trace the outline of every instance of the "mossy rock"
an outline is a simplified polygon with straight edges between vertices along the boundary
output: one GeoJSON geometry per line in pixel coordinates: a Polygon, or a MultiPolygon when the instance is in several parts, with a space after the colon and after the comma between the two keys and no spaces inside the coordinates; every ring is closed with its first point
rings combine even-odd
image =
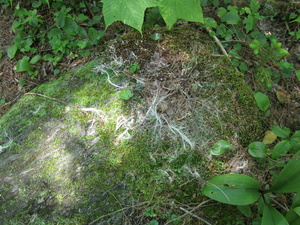
{"type": "MultiPolygon", "coordinates": [[[[251,89],[244,80],[243,75],[237,71],[226,58],[214,58],[209,55],[216,46],[201,44],[198,36],[192,44],[188,34],[201,35],[191,28],[181,28],[181,32],[159,30],[163,35],[163,39],[147,52],[147,56],[139,61],[142,56],[136,53],[132,43],[142,39],[135,33],[130,33],[121,40],[138,57],[133,60],[124,58],[126,49],[118,42],[113,42],[109,49],[116,48],[112,53],[106,53],[98,59],[71,71],[54,81],[41,85],[22,97],[7,113],[0,118],[0,141],[1,147],[0,162],[0,220],[5,224],[124,224],[124,220],[134,224],[148,224],[152,219],[164,223],[183,213],[180,209],[181,204],[197,204],[205,200],[201,193],[201,187],[214,171],[224,170],[227,162],[220,159],[210,160],[208,150],[218,139],[236,140],[235,147],[243,148],[260,134],[262,130],[261,114],[255,104],[251,89]],[[119,94],[122,89],[130,90],[134,95],[131,99],[125,100],[120,98],[119,94]],[[128,73],[131,64],[136,61],[140,63],[141,69],[134,75],[128,73]],[[162,46],[168,52],[168,56],[159,54],[155,60],[152,55],[162,46]],[[178,73],[190,62],[190,66],[179,78],[178,73]],[[180,66],[172,66],[172,61],[177,59],[180,66]],[[184,57],[179,60],[176,55],[179,50],[184,57]],[[159,81],[159,73],[167,75],[159,81]],[[152,68],[146,67],[152,62],[152,68]],[[186,35],[181,37],[183,31],[186,35]]],[[[200,224],[197,219],[187,216],[179,221],[200,224]]],[[[153,41],[145,37],[142,45],[152,46],[153,41]]],[[[221,212],[228,218],[233,209],[221,212]]],[[[208,216],[215,208],[209,208],[208,216]]]]}

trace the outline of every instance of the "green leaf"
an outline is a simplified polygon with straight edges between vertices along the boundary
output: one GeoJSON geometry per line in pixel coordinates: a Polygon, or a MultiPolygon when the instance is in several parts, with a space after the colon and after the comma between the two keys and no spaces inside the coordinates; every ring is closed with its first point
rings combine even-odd
{"type": "Polygon", "coordinates": [[[13,59],[18,49],[17,45],[15,44],[10,46],[7,48],[7,54],[10,59],[13,59]]]}
{"type": "Polygon", "coordinates": [[[204,20],[203,24],[208,27],[215,28],[218,26],[218,25],[214,18],[208,17],[206,17],[202,20],[204,20]]]}
{"type": "Polygon", "coordinates": [[[149,224],[150,225],[159,225],[159,222],[156,220],[151,220],[149,224]]]}
{"type": "Polygon", "coordinates": [[[269,205],[266,205],[264,208],[263,214],[262,221],[261,225],[289,225],[289,224],[281,213],[279,213],[276,209],[269,205]]]}
{"type": "Polygon", "coordinates": [[[237,207],[241,212],[241,213],[247,217],[252,217],[252,213],[251,209],[249,205],[238,205],[237,207]]]}
{"type": "Polygon", "coordinates": [[[101,30],[98,31],[94,28],[89,28],[88,31],[89,40],[91,45],[96,45],[101,38],[104,37],[104,32],[101,30]]]}
{"type": "Polygon", "coordinates": [[[41,55],[37,55],[35,56],[30,60],[30,64],[34,64],[43,58],[42,57],[41,55]]]}
{"type": "Polygon", "coordinates": [[[28,71],[26,72],[32,71],[32,68],[30,63],[29,62],[28,57],[24,56],[22,59],[17,62],[16,67],[16,72],[23,72],[28,71]]]}
{"type": "Polygon", "coordinates": [[[264,94],[260,92],[256,92],[254,95],[254,97],[258,106],[262,111],[266,111],[269,108],[270,104],[270,99],[264,94]]]}
{"type": "Polygon", "coordinates": [[[228,24],[238,24],[241,20],[241,19],[238,14],[238,11],[234,10],[228,11],[228,12],[223,10],[225,9],[221,7],[222,8],[219,8],[218,12],[218,16],[221,18],[222,22],[226,22],[228,24]]]}
{"type": "Polygon", "coordinates": [[[127,25],[131,26],[137,30],[141,33],[142,33],[142,26],[144,19],[144,15],[146,8],[153,7],[157,6],[157,2],[154,0],[113,0],[115,1],[107,0],[103,0],[103,14],[106,26],[106,28],[116,21],[120,21],[127,25]]]}
{"type": "Polygon", "coordinates": [[[241,62],[240,66],[239,64],[239,69],[242,71],[248,71],[248,66],[243,62],[241,62]]]}
{"type": "Polygon", "coordinates": [[[246,33],[248,33],[252,30],[255,24],[255,22],[256,20],[251,16],[248,17],[243,20],[243,22],[246,26],[245,25],[246,33]]]}
{"type": "Polygon", "coordinates": [[[63,29],[67,34],[72,35],[74,36],[75,35],[79,32],[78,31],[79,27],[78,24],[74,21],[75,20],[67,17],[65,19],[65,26],[64,24],[63,29]]]}
{"type": "Polygon", "coordinates": [[[153,40],[159,40],[161,38],[161,34],[159,33],[155,33],[153,34],[149,37],[153,40]]]}
{"type": "Polygon", "coordinates": [[[160,0],[159,3],[159,10],[163,18],[166,23],[168,28],[171,29],[171,28],[177,20],[177,19],[181,19],[193,22],[203,22],[203,16],[202,9],[200,4],[200,0],[160,0]]]}
{"type": "Polygon", "coordinates": [[[258,158],[265,158],[266,156],[267,151],[267,147],[264,143],[260,142],[252,142],[248,147],[248,151],[251,156],[258,158]]]}
{"type": "Polygon", "coordinates": [[[300,131],[296,131],[290,138],[291,139],[289,139],[293,149],[297,151],[300,149],[300,131]]]}
{"type": "Polygon", "coordinates": [[[77,20],[81,21],[85,21],[85,20],[89,19],[89,17],[84,15],[85,14],[78,14],[77,19],[77,20]]]}
{"type": "Polygon", "coordinates": [[[256,0],[251,0],[250,4],[250,8],[252,12],[253,13],[259,12],[258,11],[260,7],[260,3],[256,0]]]}
{"type": "Polygon", "coordinates": [[[284,129],[281,128],[277,125],[278,126],[274,126],[272,129],[271,127],[271,131],[279,137],[284,138],[288,138],[290,133],[290,129],[285,127],[284,129]]]}
{"type": "Polygon", "coordinates": [[[56,24],[57,27],[62,28],[65,26],[65,18],[66,18],[64,13],[63,13],[61,10],[58,14],[57,18],[55,19],[57,19],[56,24]]]}
{"type": "Polygon", "coordinates": [[[260,185],[258,181],[253,178],[246,175],[238,174],[226,174],[217,176],[208,181],[203,190],[202,193],[206,196],[217,201],[228,204],[237,205],[248,205],[253,203],[259,199],[260,195],[260,185]]]}
{"type": "Polygon", "coordinates": [[[230,148],[230,143],[228,143],[228,142],[224,140],[219,140],[221,141],[218,141],[210,151],[210,154],[215,155],[220,155],[224,153],[224,152],[230,148]]]}
{"type": "Polygon", "coordinates": [[[84,49],[87,45],[88,42],[82,40],[78,40],[76,43],[76,44],[80,49],[84,49]]]}
{"type": "Polygon", "coordinates": [[[125,89],[123,90],[119,93],[119,97],[122,99],[126,100],[130,99],[133,95],[131,91],[129,89],[125,89]]]}
{"type": "Polygon", "coordinates": [[[300,205],[300,196],[298,192],[293,198],[293,202],[285,218],[286,218],[290,225],[296,225],[300,224],[300,217],[299,213],[300,205]],[[297,208],[299,209],[296,209],[297,208]],[[297,210],[294,210],[295,209],[297,210]]]}
{"type": "Polygon", "coordinates": [[[287,153],[292,147],[289,141],[288,140],[284,140],[284,141],[277,143],[273,150],[272,151],[272,158],[275,159],[276,159],[287,153]]]}
{"type": "Polygon", "coordinates": [[[300,192],[300,175],[299,177],[300,171],[300,151],[296,154],[295,154],[293,158],[289,160],[290,161],[286,164],[277,177],[272,187],[269,191],[272,192],[283,193],[287,193],[300,192]]]}
{"type": "Polygon", "coordinates": [[[300,207],[296,207],[295,209],[294,207],[294,211],[298,214],[296,215],[300,216],[300,207]]]}

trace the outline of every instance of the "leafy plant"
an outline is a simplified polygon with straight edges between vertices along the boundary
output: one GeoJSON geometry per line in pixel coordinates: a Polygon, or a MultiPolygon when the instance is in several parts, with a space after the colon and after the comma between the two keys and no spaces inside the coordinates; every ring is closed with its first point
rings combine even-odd
{"type": "MultiPolygon", "coordinates": [[[[216,176],[209,180],[206,184],[202,192],[206,196],[220,202],[233,205],[237,205],[241,212],[250,218],[252,215],[251,209],[249,205],[257,201],[258,201],[258,212],[262,214],[262,218],[258,217],[262,224],[278,224],[278,220],[283,222],[279,224],[296,224],[292,221],[300,222],[300,214],[296,213],[300,210],[300,200],[299,196],[300,188],[300,178],[298,175],[300,171],[300,130],[291,135],[290,129],[286,128],[282,128],[278,126],[274,126],[267,132],[263,142],[253,142],[249,145],[248,150],[249,154],[254,157],[260,159],[265,159],[270,155],[278,167],[281,163],[277,159],[289,152],[294,155],[283,168],[279,174],[273,177],[273,184],[270,189],[268,185],[264,187],[255,179],[249,176],[241,174],[227,174],[216,176]],[[297,194],[289,211],[285,217],[274,208],[271,203],[274,197],[273,193],[293,193],[296,192],[297,194]],[[273,144],[277,137],[284,138],[284,140],[277,143],[272,150],[268,149],[267,144],[273,144]]],[[[230,146],[228,142],[221,140],[214,147],[210,152],[214,155],[219,155],[224,153],[230,146]]],[[[271,159],[270,162],[274,163],[271,159]]]]}
{"type": "Polygon", "coordinates": [[[300,148],[300,131],[296,131],[293,135],[290,136],[290,129],[286,128],[286,127],[282,129],[278,126],[274,126],[268,134],[269,136],[272,135],[272,139],[273,139],[270,144],[274,142],[277,138],[277,137],[284,138],[285,140],[278,142],[274,147],[272,151],[268,149],[266,145],[263,140],[263,142],[254,142],[250,144],[248,149],[249,153],[250,154],[254,157],[259,158],[266,158],[267,154],[271,155],[272,159],[277,159],[282,156],[288,153],[289,152],[293,154],[297,152],[300,148]]]}
{"type": "MultiPolygon", "coordinates": [[[[243,212],[247,211],[246,215],[250,213],[251,215],[251,209],[249,205],[257,201],[259,201],[262,213],[261,225],[289,224],[289,222],[293,222],[295,219],[299,221],[300,217],[297,213],[299,208],[292,206],[289,211],[286,217],[277,211],[270,202],[272,201],[272,197],[271,193],[292,193],[296,192],[298,197],[300,190],[300,178],[298,175],[300,172],[300,150],[298,152],[284,167],[274,181],[273,185],[270,189],[266,188],[267,189],[262,188],[259,182],[255,179],[249,176],[240,174],[226,174],[217,176],[208,181],[203,190],[202,193],[208,197],[220,202],[233,205],[242,206],[238,208],[243,212]],[[294,212],[292,219],[289,215],[294,212]]],[[[297,197],[297,204],[299,207],[299,201],[297,197]]]]}
{"type": "Polygon", "coordinates": [[[130,99],[133,95],[131,91],[130,90],[126,88],[127,89],[122,90],[119,94],[119,97],[122,99],[126,100],[130,99]]]}
{"type": "MultiPolygon", "coordinates": [[[[20,3],[16,5],[15,10],[16,19],[13,23],[12,28],[17,34],[12,45],[7,48],[7,54],[10,59],[13,59],[19,52],[28,54],[18,61],[16,68],[16,72],[28,72],[33,79],[38,72],[33,71],[32,63],[33,64],[40,60],[49,61],[55,66],[62,59],[63,55],[72,55],[74,51],[79,51],[79,55],[83,56],[87,56],[91,53],[84,49],[89,48],[98,43],[100,39],[104,36],[104,32],[100,30],[99,31],[92,27],[89,27],[94,25],[93,21],[98,23],[101,21],[94,18],[100,18],[96,16],[88,23],[88,28],[80,26],[78,22],[82,22],[90,19],[82,13],[74,14],[77,9],[72,9],[66,6],[67,3],[63,3],[62,1],[55,1],[51,3],[47,0],[40,0],[38,1],[32,1],[33,10],[28,10],[24,8],[20,7],[20,3]],[[51,14],[53,10],[53,22],[55,22],[55,26],[50,26],[50,29],[45,27],[45,22],[39,11],[41,7],[44,11],[45,4],[48,8],[52,7],[53,9],[49,10],[51,14]],[[45,44],[49,43],[52,49],[44,55],[39,50],[34,47],[36,43],[40,43],[45,44]],[[37,54],[38,50],[40,55],[38,61],[36,57],[30,60],[33,54],[37,54]]],[[[78,3],[79,9],[83,7],[78,3]]],[[[51,21],[47,21],[47,25],[51,23],[51,21]]]]}
{"type": "Polygon", "coordinates": [[[259,2],[255,0],[251,0],[250,5],[250,7],[245,7],[241,10],[241,14],[245,14],[244,13],[248,15],[243,21],[243,24],[245,24],[245,28],[247,33],[252,30],[255,26],[258,20],[262,20],[263,18],[264,17],[259,14],[260,3],[259,2]]]}
{"type": "Polygon", "coordinates": [[[184,1],[178,0],[157,0],[159,1],[151,0],[147,1],[141,0],[129,0],[125,1],[119,0],[117,1],[103,0],[103,14],[106,25],[106,28],[116,21],[120,21],[132,27],[142,33],[142,26],[143,24],[145,11],[147,8],[158,7],[161,15],[167,25],[168,29],[173,26],[177,19],[183,19],[188,21],[197,22],[203,22],[203,17],[202,10],[199,0],[188,0],[184,1]]]}
{"type": "Polygon", "coordinates": [[[133,74],[141,68],[139,64],[136,62],[135,62],[131,64],[129,70],[130,73],[133,74]]]}

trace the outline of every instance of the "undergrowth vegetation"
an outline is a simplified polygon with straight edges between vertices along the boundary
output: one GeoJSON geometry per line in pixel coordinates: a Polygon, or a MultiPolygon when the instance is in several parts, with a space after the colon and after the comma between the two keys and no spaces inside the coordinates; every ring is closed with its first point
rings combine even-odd
{"type": "MultiPolygon", "coordinates": [[[[224,57],[231,62],[238,72],[249,73],[247,77],[255,90],[254,99],[266,118],[272,114],[270,96],[273,90],[280,104],[290,104],[292,98],[284,89],[290,82],[300,82],[300,70],[293,65],[300,59],[300,53],[291,53],[286,46],[300,41],[300,10],[299,3],[279,3],[275,1],[187,0],[128,0],[104,1],[74,0],[65,1],[59,0],[34,0],[26,1],[0,0],[1,6],[7,8],[15,18],[12,27],[15,37],[11,44],[4,51],[0,49],[0,59],[6,54],[9,58],[18,60],[15,67],[16,72],[25,72],[29,74],[28,80],[37,78],[39,72],[37,68],[45,63],[51,63],[54,75],[61,72],[57,67],[66,58],[71,59],[89,57],[96,46],[105,38],[105,31],[118,20],[139,31],[142,37],[144,29],[166,26],[169,30],[178,25],[177,20],[195,26],[202,32],[207,32],[216,45],[213,57],[224,57]],[[272,27],[278,23],[284,23],[286,27],[286,34],[277,33],[272,27]],[[290,43],[284,43],[285,39],[289,39],[290,43]],[[43,49],[37,47],[43,45],[43,49]]],[[[170,196],[172,188],[183,191],[176,193],[175,199],[185,199],[184,195],[195,196],[182,204],[194,203],[190,210],[181,207],[182,216],[172,210],[175,202],[168,202],[149,204],[141,209],[143,216],[153,225],[165,220],[167,224],[181,224],[183,217],[190,216],[204,224],[212,224],[192,212],[202,207],[204,203],[197,203],[196,196],[202,194],[222,203],[238,206],[238,210],[254,224],[300,224],[300,183],[299,172],[300,132],[284,127],[272,126],[265,136],[263,142],[255,142],[249,137],[248,154],[271,176],[267,181],[241,174],[224,174],[223,167],[219,161],[215,162],[220,171],[214,171],[215,176],[208,181],[203,180],[203,175],[192,167],[203,160],[196,152],[179,154],[173,149],[173,159],[159,151],[158,163],[163,165],[153,173],[153,168],[157,165],[156,158],[149,152],[152,161],[143,164],[144,173],[154,175],[148,180],[159,183],[158,188],[166,188],[162,178],[169,180],[170,196]],[[288,193],[285,206],[275,199],[279,196],[274,193],[288,193]],[[190,190],[191,185],[194,189],[190,190]]],[[[119,97],[126,101],[131,99],[139,101],[129,83],[119,85],[109,78],[120,75],[114,71],[100,66],[95,69],[106,77],[108,82],[119,90],[119,97]]],[[[231,148],[231,144],[224,139],[216,143],[210,152],[212,158],[221,155],[231,148]]],[[[156,115],[158,102],[162,102],[162,99],[153,99],[154,104],[147,113],[155,123],[154,128],[160,129],[160,118],[156,115]]],[[[194,144],[180,129],[169,124],[168,129],[186,144],[192,148],[194,144]]],[[[146,197],[151,198],[151,187],[128,178],[146,197]]],[[[136,61],[128,65],[128,74],[133,75],[138,71],[144,69],[136,61]]],[[[239,96],[239,102],[249,104],[247,96],[239,96]]],[[[150,37],[156,41],[162,37],[158,31],[150,37]]],[[[161,143],[165,151],[171,151],[166,140],[161,143]]],[[[230,224],[241,224],[238,218],[230,224]]],[[[125,29],[120,25],[116,25],[115,30],[125,29]]],[[[25,80],[20,80],[21,85],[25,85],[25,80]]],[[[5,102],[5,98],[1,98],[0,103],[5,102]]],[[[204,170],[204,178],[209,176],[204,170]]],[[[208,111],[203,103],[203,108],[208,111]]]]}

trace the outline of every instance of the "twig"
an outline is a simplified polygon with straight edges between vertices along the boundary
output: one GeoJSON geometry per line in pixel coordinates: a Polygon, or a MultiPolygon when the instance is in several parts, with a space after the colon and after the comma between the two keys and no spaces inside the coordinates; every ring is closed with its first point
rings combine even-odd
{"type": "Polygon", "coordinates": [[[45,95],[39,94],[40,93],[28,92],[30,93],[25,93],[25,95],[34,95],[46,98],[52,100],[59,102],[65,105],[69,106],[78,110],[84,113],[88,113],[88,112],[77,106],[70,104],[59,99],[50,97],[45,95]]]}
{"type": "MultiPolygon", "coordinates": [[[[219,47],[223,54],[231,61],[230,57],[227,52],[224,48],[219,39],[214,35],[212,37],[216,43],[219,47]]],[[[205,29],[209,32],[207,33],[210,33],[211,30],[208,28],[205,29]]],[[[238,70],[235,66],[236,71],[238,71],[238,70]]]]}
{"type": "MultiPolygon", "coordinates": [[[[112,195],[113,198],[118,202],[121,207],[122,207],[122,206],[121,202],[117,199],[115,195],[109,191],[107,192],[111,195],[112,195]]],[[[124,210],[122,212],[122,213],[129,223],[130,224],[131,224],[129,219],[125,213],[123,212],[124,210]]]]}
{"type": "Polygon", "coordinates": [[[188,214],[200,220],[206,224],[211,225],[212,225],[212,224],[200,217],[196,215],[185,209],[181,207],[179,208],[184,211],[184,213],[185,211],[187,215],[188,214]]]}
{"type": "Polygon", "coordinates": [[[108,216],[112,215],[116,213],[121,212],[128,209],[132,208],[132,207],[141,205],[148,204],[148,202],[143,202],[141,203],[136,205],[130,206],[120,209],[108,214],[102,216],[98,218],[90,223],[88,224],[91,225],[95,223],[101,219],[108,216]]]}
{"type": "Polygon", "coordinates": [[[212,200],[209,200],[205,201],[198,205],[190,211],[187,210],[181,207],[179,208],[185,212],[186,213],[178,217],[176,217],[176,218],[169,221],[164,225],[167,225],[179,219],[180,218],[182,218],[189,214],[190,215],[200,220],[209,225],[213,225],[212,224],[203,219],[196,215],[192,213],[192,212],[196,210],[205,204],[211,201],[212,200]]]}
{"type": "Polygon", "coordinates": [[[283,209],[288,212],[289,210],[289,209],[281,204],[273,198],[271,200],[274,202],[283,209]]]}

